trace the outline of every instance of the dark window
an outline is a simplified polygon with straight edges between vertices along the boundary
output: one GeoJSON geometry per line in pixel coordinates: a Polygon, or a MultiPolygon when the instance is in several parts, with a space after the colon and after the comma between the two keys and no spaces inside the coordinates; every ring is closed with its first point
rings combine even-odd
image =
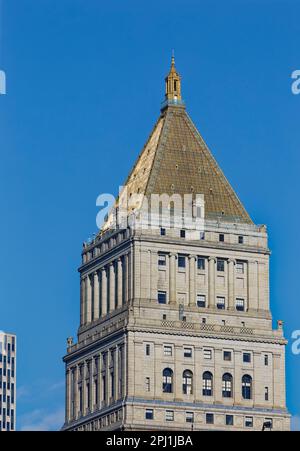
{"type": "Polygon", "coordinates": [[[219,240],[220,242],[224,242],[224,234],[219,234],[219,240]]]}
{"type": "Polygon", "coordinates": [[[146,351],[146,356],[150,356],[150,344],[146,344],[146,349],[145,347],[146,351]]]}
{"type": "Polygon", "coordinates": [[[164,393],[172,393],[173,391],[173,371],[169,368],[165,368],[163,371],[163,376],[162,389],[164,393]]]}
{"type": "Polygon", "coordinates": [[[200,240],[204,240],[205,238],[205,232],[200,232],[200,240]]]}
{"type": "Polygon", "coordinates": [[[251,361],[251,353],[243,353],[243,362],[246,363],[250,363],[251,361]]]}
{"type": "Polygon", "coordinates": [[[166,229],[165,228],[161,228],[160,230],[160,234],[161,236],[165,236],[166,234],[166,229]]]}
{"type": "Polygon", "coordinates": [[[236,299],[236,310],[239,311],[243,311],[245,310],[244,299],[238,298],[240,299],[236,299]]]}
{"type": "Polygon", "coordinates": [[[158,291],[158,303],[161,304],[166,304],[166,292],[164,291],[158,291]]]}
{"type": "Polygon", "coordinates": [[[265,387],[265,401],[268,401],[269,399],[269,388],[267,387],[265,387]]]}
{"type": "Polygon", "coordinates": [[[192,348],[184,348],[184,357],[189,358],[193,357],[192,356],[192,348]]]}
{"type": "Polygon", "coordinates": [[[148,420],[153,420],[154,416],[153,409],[146,409],[145,414],[145,419],[148,420]]]}
{"type": "Polygon", "coordinates": [[[245,417],[245,427],[253,427],[253,417],[245,417]]]}
{"type": "Polygon", "coordinates": [[[267,366],[268,366],[268,355],[265,355],[264,358],[264,365],[267,366]]]}
{"type": "Polygon", "coordinates": [[[186,257],[184,256],[178,256],[178,267],[181,268],[185,268],[186,266],[186,257]]]}
{"type": "Polygon", "coordinates": [[[233,426],[234,422],[234,418],[233,415],[226,415],[226,425],[231,426],[233,426]]]}
{"type": "Polygon", "coordinates": [[[223,297],[217,297],[217,309],[225,309],[225,298],[223,297]]]}
{"type": "Polygon", "coordinates": [[[222,378],[222,396],[227,398],[231,398],[232,396],[232,391],[233,379],[231,374],[227,373],[225,373],[222,378]]]}
{"type": "Polygon", "coordinates": [[[205,259],[201,257],[198,257],[197,262],[197,266],[198,270],[205,270],[205,259]]]}
{"type": "Polygon", "coordinates": [[[213,392],[213,376],[211,372],[207,371],[203,373],[202,380],[202,387],[203,385],[202,392],[203,396],[212,396],[213,392]]]}
{"type": "Polygon", "coordinates": [[[229,351],[224,351],[223,354],[223,359],[226,361],[231,361],[231,352],[229,351]]]}
{"type": "Polygon", "coordinates": [[[221,259],[217,259],[217,271],[224,272],[225,268],[225,261],[221,259]]]}
{"type": "Polygon", "coordinates": [[[180,230],[180,236],[181,238],[185,238],[186,234],[185,230],[180,230]]]}
{"type": "Polygon", "coordinates": [[[159,255],[158,256],[158,265],[161,266],[166,266],[166,255],[161,255],[163,254],[159,255]]]}
{"type": "Polygon", "coordinates": [[[244,375],[242,378],[242,395],[243,399],[252,399],[252,380],[251,376],[247,375],[244,375]]]}
{"type": "Polygon", "coordinates": [[[206,415],[206,424],[214,424],[214,414],[208,413],[206,415]]]}
{"type": "Polygon", "coordinates": [[[183,394],[192,394],[193,390],[192,391],[193,377],[193,373],[189,370],[185,370],[183,373],[183,384],[182,386],[183,394]]]}
{"type": "Polygon", "coordinates": [[[205,295],[197,295],[197,306],[200,307],[205,308],[206,306],[206,299],[205,295]]]}
{"type": "Polygon", "coordinates": [[[239,244],[243,244],[244,242],[244,237],[243,236],[239,236],[238,238],[238,242],[239,244]]]}
{"type": "Polygon", "coordinates": [[[189,423],[194,423],[194,413],[192,412],[186,412],[186,422],[189,423]]]}

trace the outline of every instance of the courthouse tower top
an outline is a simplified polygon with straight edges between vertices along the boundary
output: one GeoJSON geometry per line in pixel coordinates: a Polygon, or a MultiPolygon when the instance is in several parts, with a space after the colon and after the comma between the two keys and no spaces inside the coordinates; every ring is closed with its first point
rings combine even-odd
{"type": "Polygon", "coordinates": [[[165,94],[165,99],[170,102],[173,103],[181,102],[182,101],[181,92],[181,78],[175,67],[175,58],[173,53],[171,61],[171,67],[168,75],[166,76],[165,81],[165,85],[166,89],[165,94]]]}
{"type": "MultiPolygon", "coordinates": [[[[165,79],[166,85],[165,99],[161,108],[161,113],[145,145],[130,173],[125,183],[125,188],[130,199],[135,193],[142,194],[149,200],[151,195],[156,194],[160,195],[165,194],[169,195],[178,194],[182,197],[186,194],[203,195],[205,206],[205,219],[234,223],[253,224],[252,220],[216,161],[208,147],[187,113],[181,94],[181,78],[175,67],[175,59],[172,55],[170,72],[165,79]]],[[[109,214],[109,219],[104,225],[104,230],[111,227],[113,216],[109,214]]],[[[137,202],[131,210],[137,211],[141,206],[141,200],[137,202]]]]}

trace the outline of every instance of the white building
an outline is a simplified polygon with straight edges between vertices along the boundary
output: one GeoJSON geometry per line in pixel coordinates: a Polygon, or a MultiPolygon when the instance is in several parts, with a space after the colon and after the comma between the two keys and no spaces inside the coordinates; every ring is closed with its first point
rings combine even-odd
{"type": "MultiPolygon", "coordinates": [[[[273,331],[269,300],[269,252],[266,226],[254,224],[187,114],[181,95],[181,81],[173,60],[170,72],[166,78],[166,97],[156,124],[125,184],[129,200],[142,193],[149,202],[153,194],[173,196],[192,194],[193,202],[197,193],[204,196],[204,222],[201,230],[187,225],[178,226],[177,207],[170,203],[162,206],[158,215],[174,214],[171,224],[144,227],[147,217],[134,227],[116,227],[112,221],[119,214],[120,198],[115,213],[111,212],[100,234],[90,243],[84,245],[80,273],[80,323],[76,345],[69,339],[66,357],[66,418],[63,430],[74,430],[261,430],[264,424],[275,430],[289,430],[290,418],[286,409],[285,386],[285,341],[281,320],[273,331]]],[[[136,198],[127,211],[138,219],[141,215],[143,202],[136,198]]],[[[196,203],[195,217],[201,216],[196,203]]]]}
{"type": "Polygon", "coordinates": [[[13,334],[6,333],[0,331],[0,431],[14,431],[16,427],[16,336],[13,334]]]}

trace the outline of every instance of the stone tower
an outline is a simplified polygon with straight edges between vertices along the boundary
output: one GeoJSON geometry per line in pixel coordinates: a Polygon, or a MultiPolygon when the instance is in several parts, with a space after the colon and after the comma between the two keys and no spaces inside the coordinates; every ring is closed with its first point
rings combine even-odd
{"type": "Polygon", "coordinates": [[[285,341],[281,321],[273,331],[269,302],[269,251],[266,227],[254,224],[189,117],[181,96],[181,82],[173,57],[170,71],[166,79],[166,92],[160,115],[126,182],[113,210],[109,214],[100,232],[92,242],[84,244],[80,272],[80,321],[77,344],[69,340],[65,359],[66,371],[66,417],[63,430],[260,430],[264,427],[286,431],[291,426],[285,398],[285,341]],[[198,193],[203,201],[197,203],[198,193]],[[191,208],[181,210],[182,204],[191,208]],[[122,219],[118,221],[122,206],[122,219]],[[155,210],[157,197],[159,208],[155,210]]]}

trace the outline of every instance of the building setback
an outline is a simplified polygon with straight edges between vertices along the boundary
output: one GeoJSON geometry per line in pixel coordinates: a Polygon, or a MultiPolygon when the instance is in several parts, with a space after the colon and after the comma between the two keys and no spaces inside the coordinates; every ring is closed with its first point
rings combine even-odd
{"type": "MultiPolygon", "coordinates": [[[[275,430],[290,430],[290,417],[286,409],[285,388],[285,341],[281,320],[277,324],[277,329],[273,330],[269,301],[269,252],[266,226],[254,224],[215,160],[187,113],[181,95],[181,80],[172,57],[171,69],[166,79],[166,92],[160,115],[125,184],[128,198],[133,198],[136,193],[143,194],[149,203],[152,195],[192,195],[192,216],[199,216],[196,194],[204,194],[204,222],[201,230],[189,225],[178,226],[176,209],[169,205],[158,212],[162,216],[169,211],[173,219],[166,227],[159,222],[153,227],[123,227],[114,225],[119,206],[110,214],[98,236],[90,243],[84,243],[80,273],[80,321],[77,344],[70,339],[64,360],[66,367],[66,417],[63,430],[261,430],[264,424],[275,430]]],[[[138,218],[142,203],[138,199],[129,213],[138,218]]]]}
{"type": "Polygon", "coordinates": [[[0,431],[14,431],[16,428],[16,337],[14,334],[10,334],[0,331],[0,431]]]}

